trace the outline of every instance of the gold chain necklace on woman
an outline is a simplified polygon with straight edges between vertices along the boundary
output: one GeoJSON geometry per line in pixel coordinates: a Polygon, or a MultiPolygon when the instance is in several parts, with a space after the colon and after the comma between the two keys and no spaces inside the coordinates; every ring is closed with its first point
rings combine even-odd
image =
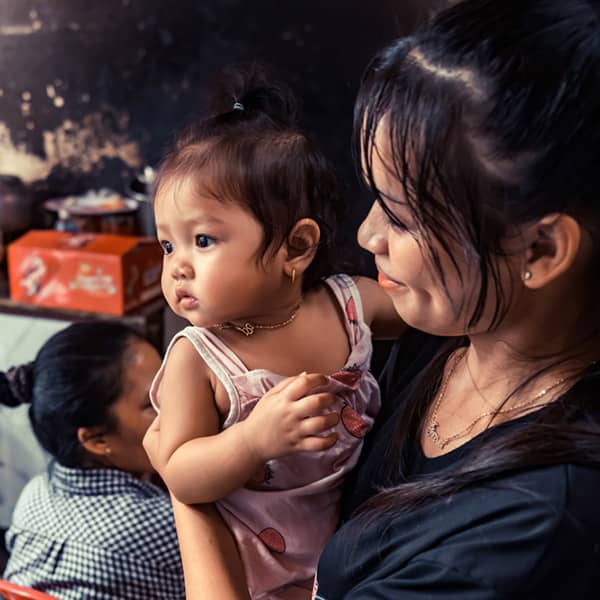
{"type": "Polygon", "coordinates": [[[460,362],[466,356],[467,348],[454,361],[443,380],[441,389],[436,402],[426,430],[426,434],[439,449],[443,450],[448,444],[469,434],[478,422],[484,418],[494,415],[510,413],[525,407],[532,409],[545,404],[546,403],[535,403],[542,398],[550,391],[565,382],[567,378],[565,377],[559,379],[547,387],[543,389],[532,398],[508,408],[495,410],[489,410],[479,415],[465,428],[452,436],[446,437],[442,437],[437,431],[439,424],[437,417],[438,410],[444,398],[449,380],[460,362]]]}
{"type": "Polygon", "coordinates": [[[257,329],[276,329],[284,327],[293,322],[297,315],[302,302],[301,300],[295,307],[289,318],[281,322],[273,324],[262,324],[247,322],[240,326],[233,323],[222,323],[215,325],[219,330],[228,329],[234,329],[242,333],[247,337],[253,335],[257,329]]]}

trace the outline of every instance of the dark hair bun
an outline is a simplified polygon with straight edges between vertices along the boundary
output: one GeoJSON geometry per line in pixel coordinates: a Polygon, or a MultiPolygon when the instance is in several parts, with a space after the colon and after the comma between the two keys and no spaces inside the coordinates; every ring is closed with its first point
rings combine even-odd
{"type": "Polygon", "coordinates": [[[21,404],[26,404],[31,402],[33,386],[33,363],[27,363],[17,367],[12,367],[5,373],[0,371],[0,403],[8,406],[15,407],[21,404]]]}
{"type": "Polygon", "coordinates": [[[222,72],[216,85],[215,92],[210,103],[210,108],[214,114],[228,113],[237,109],[241,112],[246,114],[259,112],[267,115],[275,121],[288,126],[295,125],[298,111],[296,99],[290,89],[282,82],[270,80],[266,66],[256,63],[226,68],[222,72]]]}

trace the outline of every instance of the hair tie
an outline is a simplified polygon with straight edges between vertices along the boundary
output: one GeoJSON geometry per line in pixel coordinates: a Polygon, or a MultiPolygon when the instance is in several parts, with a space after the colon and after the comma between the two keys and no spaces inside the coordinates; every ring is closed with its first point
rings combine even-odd
{"type": "Polygon", "coordinates": [[[34,361],[19,366],[9,368],[4,375],[8,388],[13,399],[12,405],[22,404],[31,402],[33,383],[33,373],[34,361]]]}
{"type": "Polygon", "coordinates": [[[243,111],[244,109],[244,108],[243,104],[237,101],[235,102],[234,102],[232,110],[235,111],[243,111]]]}

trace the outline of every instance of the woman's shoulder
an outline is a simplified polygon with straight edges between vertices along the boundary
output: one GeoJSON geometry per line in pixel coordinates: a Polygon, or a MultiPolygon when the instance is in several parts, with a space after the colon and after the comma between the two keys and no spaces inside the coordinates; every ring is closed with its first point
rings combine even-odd
{"type": "Polygon", "coordinates": [[[16,582],[30,586],[41,581],[49,592],[59,594],[66,581],[77,597],[92,597],[102,585],[108,597],[136,598],[153,596],[183,598],[181,565],[175,527],[168,495],[155,486],[118,471],[71,469],[61,467],[32,479],[22,493],[6,537],[7,545],[11,554],[5,575],[16,582]],[[133,593],[124,593],[124,586],[132,586],[133,593]],[[61,550],[55,557],[57,547],[61,550]]]}
{"type": "Polygon", "coordinates": [[[140,538],[129,534],[142,531],[149,535],[156,529],[156,536],[168,536],[169,527],[175,532],[170,500],[167,493],[153,484],[139,479],[129,473],[112,469],[93,469],[89,470],[65,467],[57,464],[50,464],[47,471],[32,478],[24,488],[18,500],[13,516],[13,526],[48,534],[54,531],[62,536],[75,539],[84,538],[91,543],[114,546],[119,544],[119,531],[128,531],[123,543],[131,544],[140,538]]]}

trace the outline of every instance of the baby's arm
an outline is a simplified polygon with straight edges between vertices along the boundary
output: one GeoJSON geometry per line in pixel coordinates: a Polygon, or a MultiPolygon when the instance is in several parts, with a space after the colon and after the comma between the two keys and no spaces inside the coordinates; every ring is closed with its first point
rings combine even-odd
{"type": "Polygon", "coordinates": [[[356,277],[355,281],[360,293],[362,302],[365,321],[370,326],[372,333],[374,339],[395,339],[405,331],[407,327],[406,323],[401,319],[396,310],[389,295],[382,289],[376,281],[365,277],[356,277]]]}
{"type": "Polygon", "coordinates": [[[330,394],[315,394],[307,396],[313,388],[324,384],[325,378],[320,375],[302,375],[282,382],[263,397],[246,420],[220,431],[220,421],[207,366],[187,339],[181,338],[174,345],[169,354],[160,384],[160,397],[161,411],[158,426],[145,442],[154,466],[174,496],[185,504],[208,503],[223,498],[246,483],[268,459],[300,451],[326,449],[335,443],[335,435],[320,438],[317,434],[335,425],[338,419],[337,413],[320,414],[336,401],[330,394]]]}
{"type": "Polygon", "coordinates": [[[164,368],[159,391],[161,409],[154,465],[175,497],[185,503],[202,503],[217,500],[243,484],[257,466],[257,461],[253,453],[246,451],[240,452],[240,439],[226,432],[220,435],[220,420],[206,365],[193,346],[186,338],[180,338],[172,347],[164,368]]]}

